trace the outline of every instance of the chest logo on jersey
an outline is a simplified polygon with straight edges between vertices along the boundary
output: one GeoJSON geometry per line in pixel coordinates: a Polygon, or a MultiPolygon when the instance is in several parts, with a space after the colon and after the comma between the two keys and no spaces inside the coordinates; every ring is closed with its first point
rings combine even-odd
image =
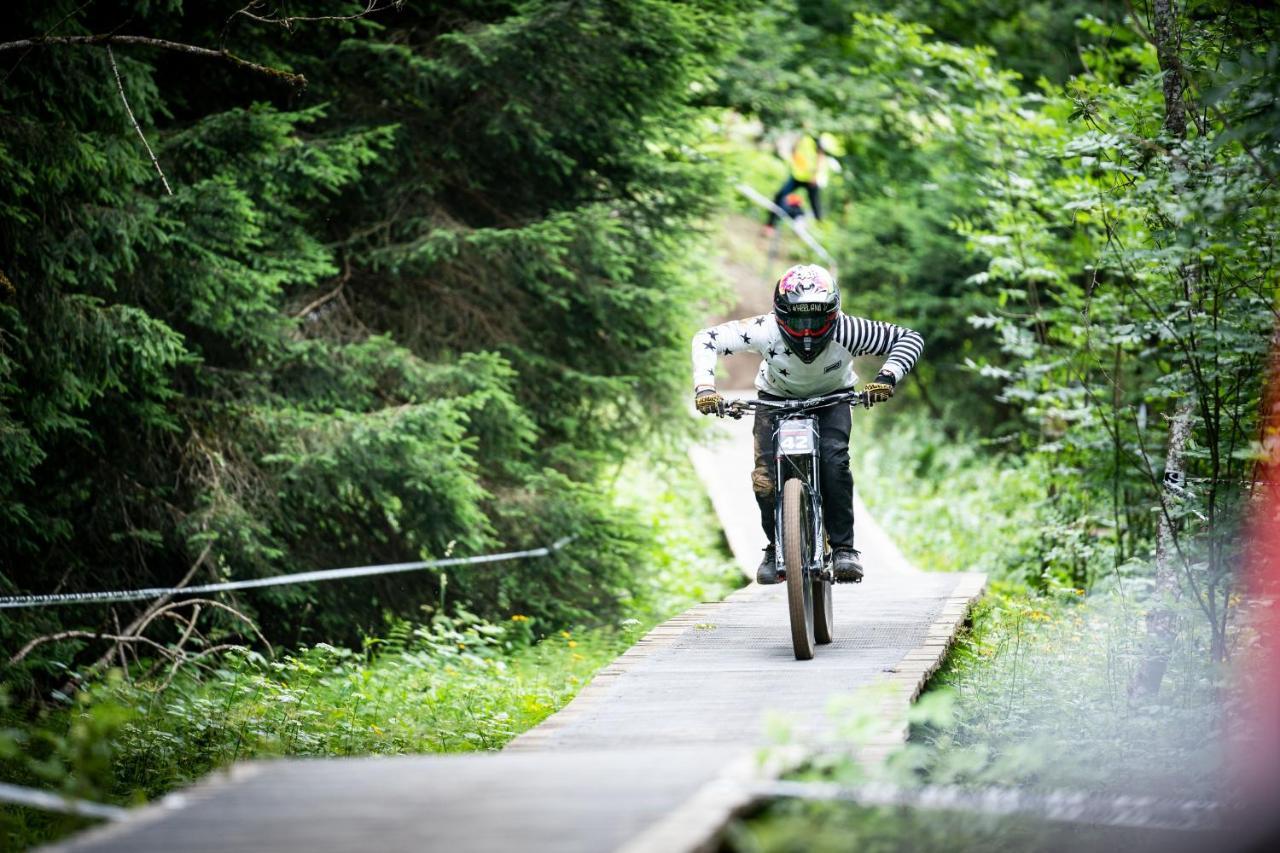
{"type": "Polygon", "coordinates": [[[825,374],[837,370],[841,367],[841,362],[838,360],[824,368],[823,373],[825,374]]]}

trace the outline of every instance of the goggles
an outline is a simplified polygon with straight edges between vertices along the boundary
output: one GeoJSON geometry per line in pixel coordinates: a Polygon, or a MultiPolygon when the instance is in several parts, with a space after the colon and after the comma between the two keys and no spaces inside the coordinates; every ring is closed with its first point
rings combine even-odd
{"type": "Polygon", "coordinates": [[[832,326],[836,317],[836,312],[828,312],[819,314],[778,316],[778,323],[789,333],[798,337],[816,337],[824,335],[832,326]]]}

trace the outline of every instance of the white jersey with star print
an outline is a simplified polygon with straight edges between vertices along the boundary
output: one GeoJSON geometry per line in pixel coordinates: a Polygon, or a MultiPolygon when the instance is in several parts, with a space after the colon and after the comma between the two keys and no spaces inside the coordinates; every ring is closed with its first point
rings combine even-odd
{"type": "Polygon", "coordinates": [[[772,313],[729,322],[699,331],[693,338],[692,355],[695,390],[714,388],[717,357],[745,351],[758,352],[763,360],[755,382],[756,390],[786,398],[803,398],[822,395],[854,387],[858,379],[852,363],[855,356],[874,355],[887,356],[881,370],[893,375],[897,383],[911,370],[923,350],[923,339],[919,333],[898,325],[840,314],[834,334],[814,361],[807,365],[793,353],[778,327],[772,313]]]}

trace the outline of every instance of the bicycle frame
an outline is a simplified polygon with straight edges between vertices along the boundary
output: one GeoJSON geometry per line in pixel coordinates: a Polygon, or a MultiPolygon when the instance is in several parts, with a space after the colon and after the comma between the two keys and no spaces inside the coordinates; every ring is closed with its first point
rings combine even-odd
{"type": "MultiPolygon", "coordinates": [[[[812,559],[804,571],[811,576],[829,573],[826,563],[826,548],[819,469],[819,431],[814,410],[833,405],[866,403],[862,392],[845,391],[820,397],[794,400],[765,400],[733,401],[725,407],[724,414],[739,420],[746,412],[765,409],[779,414],[774,426],[775,466],[774,493],[780,497],[775,502],[775,530],[781,532],[783,528],[781,493],[787,479],[798,477],[804,480],[809,501],[813,540],[811,549],[812,559]]],[[[777,548],[774,555],[780,575],[784,569],[783,548],[777,548]]]]}
{"type": "MultiPolygon", "coordinates": [[[[774,426],[775,466],[775,494],[779,496],[775,503],[775,529],[780,536],[783,529],[783,503],[781,499],[783,485],[788,479],[799,478],[805,483],[809,506],[812,539],[810,552],[812,556],[809,565],[805,567],[806,575],[812,576],[826,571],[825,527],[822,512],[822,501],[819,471],[819,433],[816,415],[800,415],[789,417],[778,416],[774,426]]],[[[784,572],[783,548],[775,548],[775,560],[780,577],[784,572]]]]}

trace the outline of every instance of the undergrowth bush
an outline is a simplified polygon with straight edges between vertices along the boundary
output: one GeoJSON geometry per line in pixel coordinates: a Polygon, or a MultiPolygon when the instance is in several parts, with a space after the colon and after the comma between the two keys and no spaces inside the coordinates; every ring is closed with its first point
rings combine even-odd
{"type": "MultiPolygon", "coordinates": [[[[166,686],[125,680],[119,671],[78,696],[71,707],[48,715],[39,725],[10,725],[0,743],[0,766],[7,781],[56,789],[73,796],[124,803],[148,800],[240,759],[279,756],[350,756],[496,749],[564,705],[598,669],[630,645],[645,626],[634,618],[619,627],[557,632],[536,642],[537,622],[524,614],[513,614],[507,623],[495,625],[463,611],[450,616],[437,614],[421,625],[397,619],[380,638],[369,638],[361,651],[319,643],[273,660],[251,650],[228,653],[212,671],[184,670],[166,686]]],[[[3,810],[10,841],[30,843],[62,825],[60,818],[9,807],[3,810]]]]}
{"type": "Polygon", "coordinates": [[[938,571],[973,571],[985,573],[994,580],[1043,589],[1053,584],[1083,587],[1090,578],[1110,570],[1108,530],[1092,515],[1072,511],[1054,492],[1055,472],[1041,459],[1003,453],[976,437],[949,435],[936,421],[922,417],[919,409],[893,407],[873,412],[872,421],[856,434],[850,451],[858,492],[907,557],[920,568],[938,571]]]}
{"type": "MultiPolygon", "coordinates": [[[[1044,475],[1033,463],[986,452],[973,441],[948,439],[935,424],[895,419],[892,441],[855,441],[853,456],[861,494],[911,559],[924,568],[988,572],[989,588],[922,697],[910,711],[911,739],[875,770],[852,758],[859,746],[887,732],[873,685],[828,707],[837,734],[797,777],[853,785],[869,781],[889,781],[908,788],[928,784],[981,788],[989,787],[1212,800],[1222,795],[1231,685],[1227,668],[1210,663],[1211,630],[1195,604],[1184,600],[1177,611],[1179,630],[1159,699],[1135,705],[1127,688],[1142,652],[1147,574],[1134,560],[1115,566],[1109,548],[1088,549],[1090,589],[1073,585],[1081,575],[1056,559],[1070,548],[1069,519],[1053,524],[1055,506],[1044,475]]],[[[853,845],[886,850],[1116,849],[1117,845],[1156,849],[1170,839],[1158,833],[1100,828],[1066,829],[1030,818],[949,815],[930,810],[864,808],[850,803],[776,802],[754,818],[731,826],[724,843],[736,851],[841,850],[853,845]]],[[[1097,540],[1083,524],[1076,533],[1097,540]]]]}

